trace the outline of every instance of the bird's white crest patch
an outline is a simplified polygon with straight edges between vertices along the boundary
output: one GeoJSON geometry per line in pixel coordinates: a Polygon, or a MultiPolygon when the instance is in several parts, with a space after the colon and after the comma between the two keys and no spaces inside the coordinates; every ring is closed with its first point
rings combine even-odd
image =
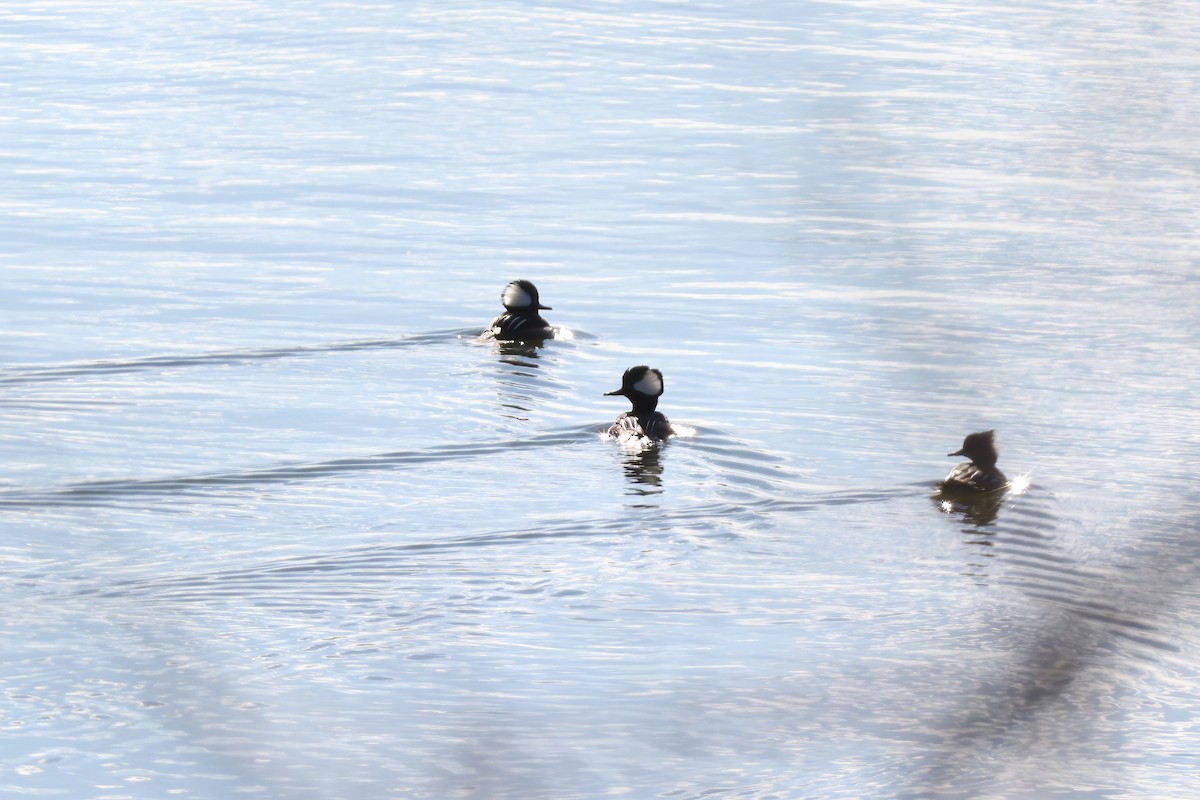
{"type": "Polygon", "coordinates": [[[509,284],[504,291],[502,298],[502,304],[507,308],[523,308],[532,305],[532,299],[528,292],[516,284],[509,284]]]}
{"type": "Polygon", "coordinates": [[[662,381],[658,374],[652,371],[649,371],[633,385],[633,389],[645,395],[652,396],[660,396],[663,392],[663,386],[662,381]]]}

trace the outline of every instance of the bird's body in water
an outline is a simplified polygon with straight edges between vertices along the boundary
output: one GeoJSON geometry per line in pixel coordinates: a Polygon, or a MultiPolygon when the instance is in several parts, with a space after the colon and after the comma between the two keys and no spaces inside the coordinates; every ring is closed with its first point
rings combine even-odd
{"type": "Polygon", "coordinates": [[[994,442],[994,430],[969,434],[964,440],[962,448],[958,451],[950,453],[947,456],[966,456],[970,461],[955,466],[938,487],[944,492],[975,493],[981,494],[995,492],[1008,487],[1008,480],[996,466],[998,456],[994,442]]]}
{"type": "Polygon", "coordinates": [[[495,318],[484,332],[485,337],[506,341],[536,341],[554,337],[554,330],[538,312],[542,310],[553,310],[549,307],[541,304],[537,288],[530,281],[521,279],[512,281],[504,288],[501,298],[506,311],[495,318]]]}
{"type": "Polygon", "coordinates": [[[623,396],[630,400],[633,407],[631,411],[621,414],[608,430],[609,435],[625,441],[636,440],[648,443],[664,440],[675,433],[665,415],[656,410],[657,403],[665,388],[661,371],[640,364],[625,371],[620,389],[605,393],[606,396],[623,396]]]}

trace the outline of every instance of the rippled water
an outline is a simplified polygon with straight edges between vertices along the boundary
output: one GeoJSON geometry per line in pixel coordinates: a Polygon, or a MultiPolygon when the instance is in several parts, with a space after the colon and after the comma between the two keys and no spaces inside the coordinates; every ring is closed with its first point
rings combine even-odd
{"type": "Polygon", "coordinates": [[[17,2],[0,9],[0,160],[4,165],[0,221],[0,594],[6,610],[0,673],[0,791],[13,796],[355,798],[1179,798],[1200,794],[1194,755],[1200,704],[1196,525],[1198,250],[1199,9],[1185,3],[625,2],[556,5],[286,2],[17,2]],[[1003,470],[1027,485],[993,507],[943,508],[929,495],[967,431],[997,429],[1003,470]],[[637,362],[665,372],[663,410],[686,434],[647,453],[627,453],[600,435],[625,401],[603,396],[637,362]],[[537,348],[476,342],[506,281],[534,279],[564,336],[537,348]]]}

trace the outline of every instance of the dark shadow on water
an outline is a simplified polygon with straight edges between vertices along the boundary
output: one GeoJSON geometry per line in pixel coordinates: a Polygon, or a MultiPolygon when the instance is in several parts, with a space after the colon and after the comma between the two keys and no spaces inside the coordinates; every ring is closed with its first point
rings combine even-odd
{"type": "MultiPolygon", "coordinates": [[[[1050,779],[1072,760],[1091,769],[1108,760],[1123,739],[1113,723],[1113,697],[1129,674],[1161,667],[1163,657],[1186,652],[1174,636],[1178,604],[1193,596],[1200,577],[1200,546],[1194,536],[1198,514],[1185,512],[1173,519],[1166,513],[1145,525],[1149,531],[1136,551],[1082,563],[1060,544],[1058,529],[1072,519],[1061,516],[1053,494],[1035,485],[1011,497],[986,525],[965,527],[963,533],[976,532],[970,543],[987,545],[994,566],[1003,568],[997,584],[1020,590],[1036,614],[1027,629],[1013,628],[1003,637],[1013,648],[997,650],[997,661],[974,678],[976,687],[929,725],[941,742],[924,748],[918,757],[905,763],[911,786],[896,793],[899,798],[965,798],[992,794],[999,782],[1016,773],[1050,779]]],[[[971,509],[951,509],[967,521],[971,509]]]]}

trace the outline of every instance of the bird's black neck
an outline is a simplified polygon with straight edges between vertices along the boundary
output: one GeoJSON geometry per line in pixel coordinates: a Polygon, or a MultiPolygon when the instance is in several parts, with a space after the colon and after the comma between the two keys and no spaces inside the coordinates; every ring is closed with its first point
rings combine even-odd
{"type": "Polygon", "coordinates": [[[633,405],[632,413],[639,418],[646,418],[654,414],[657,406],[658,396],[647,397],[643,396],[634,396],[629,398],[633,405]]]}
{"type": "Polygon", "coordinates": [[[995,468],[998,458],[997,454],[993,453],[982,453],[971,458],[971,462],[982,470],[990,470],[995,468]]]}

